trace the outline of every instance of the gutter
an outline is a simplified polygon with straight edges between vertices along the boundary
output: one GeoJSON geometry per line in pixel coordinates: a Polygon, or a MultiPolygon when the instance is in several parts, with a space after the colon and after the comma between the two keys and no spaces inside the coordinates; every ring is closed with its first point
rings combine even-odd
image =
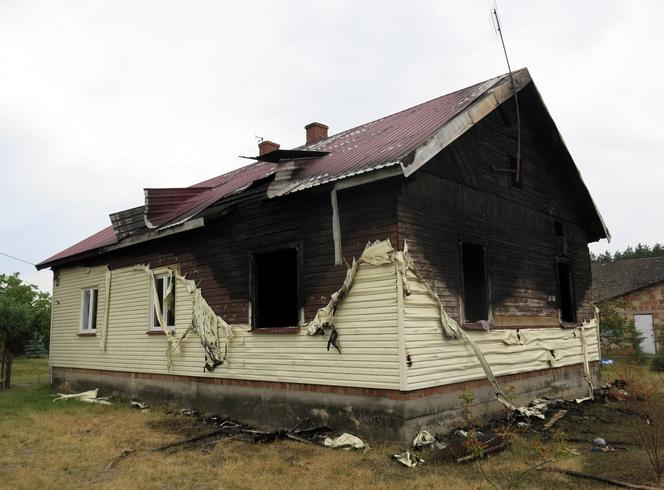
{"type": "Polygon", "coordinates": [[[92,250],[50,262],[43,262],[35,266],[38,271],[49,267],[57,266],[91,257],[100,255],[133,245],[139,244],[180,233],[204,227],[205,223],[204,218],[197,218],[185,222],[178,225],[174,225],[164,229],[149,231],[134,237],[127,238],[117,243],[92,250]]]}

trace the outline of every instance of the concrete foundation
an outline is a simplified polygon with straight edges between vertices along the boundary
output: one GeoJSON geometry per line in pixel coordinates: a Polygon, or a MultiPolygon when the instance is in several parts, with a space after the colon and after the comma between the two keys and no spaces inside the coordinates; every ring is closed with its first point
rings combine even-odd
{"type": "MultiPolygon", "coordinates": [[[[460,395],[470,390],[474,395],[474,402],[469,408],[474,419],[478,423],[504,412],[503,406],[496,401],[492,388],[485,379],[409,392],[324,386],[255,382],[153,374],[52,367],[53,382],[56,386],[74,391],[81,391],[98,388],[103,396],[113,395],[167,404],[179,408],[195,408],[202,413],[224,415],[260,427],[269,429],[293,427],[301,418],[308,417],[314,424],[327,425],[339,431],[346,431],[370,440],[410,442],[420,429],[444,433],[464,423],[460,395]]],[[[588,396],[588,386],[583,377],[583,369],[581,364],[497,378],[499,383],[513,398],[513,404],[524,404],[538,397],[569,398],[588,396]]],[[[591,362],[594,384],[599,385],[599,365],[591,362]]]]}

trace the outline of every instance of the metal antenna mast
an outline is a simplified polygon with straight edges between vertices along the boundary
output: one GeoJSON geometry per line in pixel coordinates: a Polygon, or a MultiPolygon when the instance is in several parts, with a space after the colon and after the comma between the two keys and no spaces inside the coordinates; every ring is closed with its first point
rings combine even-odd
{"type": "Polygon", "coordinates": [[[495,28],[499,35],[507,65],[514,97],[516,117],[517,136],[516,166],[515,171],[515,183],[519,185],[521,178],[521,130],[520,115],[517,92],[505,44],[502,30],[498,14],[495,5],[492,11],[493,16],[495,19],[495,28]]]}

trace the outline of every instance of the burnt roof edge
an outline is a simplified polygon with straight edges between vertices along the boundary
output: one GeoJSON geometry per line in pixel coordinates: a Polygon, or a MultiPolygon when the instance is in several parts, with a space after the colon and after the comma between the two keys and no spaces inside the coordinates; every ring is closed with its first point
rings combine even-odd
{"type": "Polygon", "coordinates": [[[78,254],[47,262],[41,262],[35,266],[38,271],[50,267],[55,267],[69,263],[100,255],[119,249],[157,239],[192,230],[203,227],[205,224],[204,218],[196,218],[184,222],[178,225],[163,229],[151,230],[145,233],[132,237],[127,238],[117,243],[82,252],[78,254]]]}

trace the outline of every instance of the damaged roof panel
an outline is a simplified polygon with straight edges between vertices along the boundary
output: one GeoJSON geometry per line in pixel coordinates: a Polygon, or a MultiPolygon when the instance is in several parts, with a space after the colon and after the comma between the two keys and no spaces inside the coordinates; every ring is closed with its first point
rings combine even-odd
{"type": "MultiPolygon", "coordinates": [[[[111,214],[111,221],[116,226],[109,226],[72,246],[37,264],[39,270],[61,260],[118,243],[129,234],[124,229],[122,218],[135,213],[139,208],[148,220],[153,219],[151,228],[165,229],[185,222],[212,204],[225,197],[244,190],[253,183],[271,176],[276,172],[276,163],[257,162],[199,183],[187,188],[159,189],[146,189],[146,206],[111,214]],[[151,200],[153,205],[150,210],[151,200]]],[[[136,224],[132,223],[132,235],[136,233],[136,224]]],[[[148,227],[144,226],[146,232],[148,227]]]]}

